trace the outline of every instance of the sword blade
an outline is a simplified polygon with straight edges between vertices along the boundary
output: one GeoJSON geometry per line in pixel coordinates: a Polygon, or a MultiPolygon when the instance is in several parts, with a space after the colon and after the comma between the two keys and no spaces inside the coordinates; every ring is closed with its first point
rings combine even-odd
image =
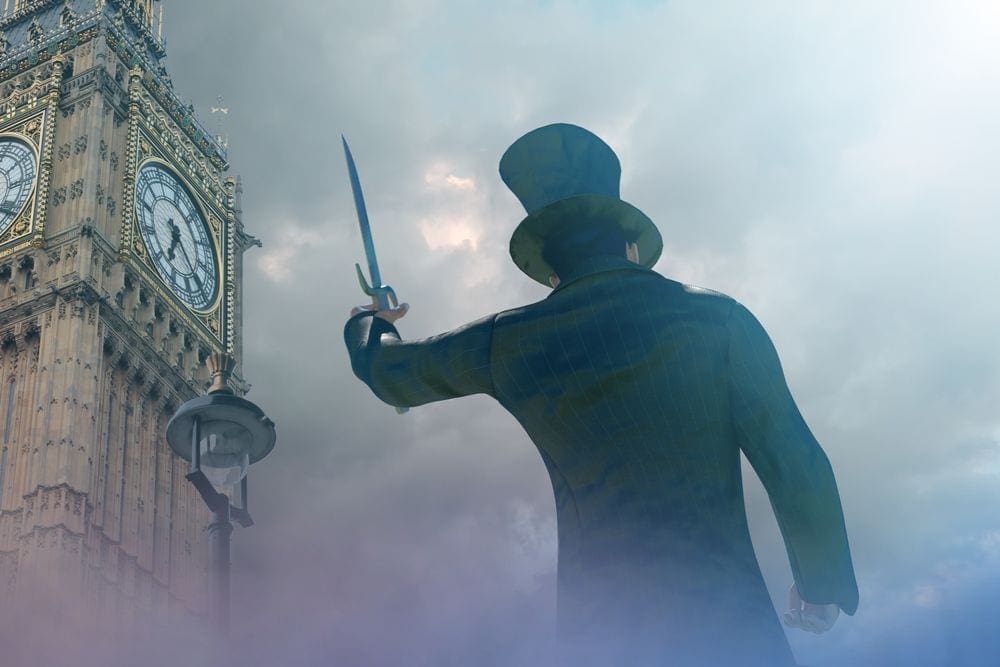
{"type": "MultiPolygon", "coordinates": [[[[380,274],[369,221],[360,182],[354,160],[346,139],[342,136],[342,141],[356,209],[363,241],[372,287],[377,288],[382,286],[380,274]]],[[[379,308],[385,308],[389,304],[381,302],[386,300],[384,296],[379,298],[379,308]]]]}

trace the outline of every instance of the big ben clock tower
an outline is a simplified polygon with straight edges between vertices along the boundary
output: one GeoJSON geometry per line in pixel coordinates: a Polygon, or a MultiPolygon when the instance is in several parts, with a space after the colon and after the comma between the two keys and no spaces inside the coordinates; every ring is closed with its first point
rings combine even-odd
{"type": "MultiPolygon", "coordinates": [[[[213,352],[227,352],[240,359],[241,255],[255,240],[242,230],[238,181],[228,176],[225,152],[173,92],[159,33],[160,3],[153,0],[7,0],[0,22],[0,605],[75,602],[116,615],[203,613],[206,607],[207,511],[185,478],[186,465],[172,456],[164,438],[166,423],[178,405],[203,391],[207,377],[203,360],[213,352]]],[[[243,386],[238,365],[234,385],[243,386]]]]}

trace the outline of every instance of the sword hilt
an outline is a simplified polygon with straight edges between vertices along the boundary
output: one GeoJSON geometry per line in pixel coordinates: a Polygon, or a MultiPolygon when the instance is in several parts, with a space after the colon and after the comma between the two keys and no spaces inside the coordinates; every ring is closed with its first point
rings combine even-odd
{"type": "MultiPolygon", "coordinates": [[[[390,304],[393,308],[398,307],[398,300],[393,288],[387,285],[380,285],[376,287],[371,286],[366,279],[360,266],[357,262],[355,265],[360,285],[363,292],[367,295],[373,297],[373,304],[378,310],[388,309],[390,304]]],[[[402,414],[407,412],[410,408],[394,406],[397,413],[402,414]]]]}
{"type": "Polygon", "coordinates": [[[397,297],[392,287],[387,285],[371,286],[366,279],[360,266],[357,262],[355,265],[360,285],[363,292],[367,295],[373,297],[373,304],[380,310],[388,309],[390,306],[394,308],[399,306],[397,297]]]}

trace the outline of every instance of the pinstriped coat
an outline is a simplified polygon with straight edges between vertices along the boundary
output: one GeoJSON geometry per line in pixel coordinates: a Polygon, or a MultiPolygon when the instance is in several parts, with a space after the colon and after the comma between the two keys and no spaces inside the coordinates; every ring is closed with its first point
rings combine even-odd
{"type": "Polygon", "coordinates": [[[394,326],[365,312],[349,319],[344,331],[354,370],[383,402],[406,407],[476,393],[490,394],[519,421],[540,452],[554,489],[558,522],[558,612],[561,633],[582,663],[678,664],[793,665],[791,653],[760,574],[746,524],[739,455],[742,450],[766,488],[783,535],[795,581],[803,598],[817,604],[835,603],[852,615],[859,600],[838,492],[829,461],[807,427],[790,395],[771,341],[751,312],[727,296],[679,284],[622,257],[599,257],[582,264],[542,301],[485,317],[453,331],[419,341],[401,341],[394,326]]]}

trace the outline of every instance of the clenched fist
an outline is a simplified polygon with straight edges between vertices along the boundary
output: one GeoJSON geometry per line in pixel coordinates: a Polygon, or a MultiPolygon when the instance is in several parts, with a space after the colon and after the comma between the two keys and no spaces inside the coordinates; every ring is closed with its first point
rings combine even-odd
{"type": "Polygon", "coordinates": [[[805,602],[798,593],[796,585],[792,584],[789,593],[789,604],[790,610],[783,615],[784,623],[790,627],[802,629],[817,634],[821,634],[831,629],[839,615],[840,610],[838,605],[834,604],[818,605],[805,602]]]}
{"type": "MultiPolygon", "coordinates": [[[[377,311],[375,316],[383,319],[390,323],[394,322],[405,315],[408,311],[409,307],[407,303],[401,303],[396,307],[377,311]]],[[[377,307],[372,304],[368,304],[354,307],[349,315],[353,316],[365,310],[372,310],[377,307]]]]}

